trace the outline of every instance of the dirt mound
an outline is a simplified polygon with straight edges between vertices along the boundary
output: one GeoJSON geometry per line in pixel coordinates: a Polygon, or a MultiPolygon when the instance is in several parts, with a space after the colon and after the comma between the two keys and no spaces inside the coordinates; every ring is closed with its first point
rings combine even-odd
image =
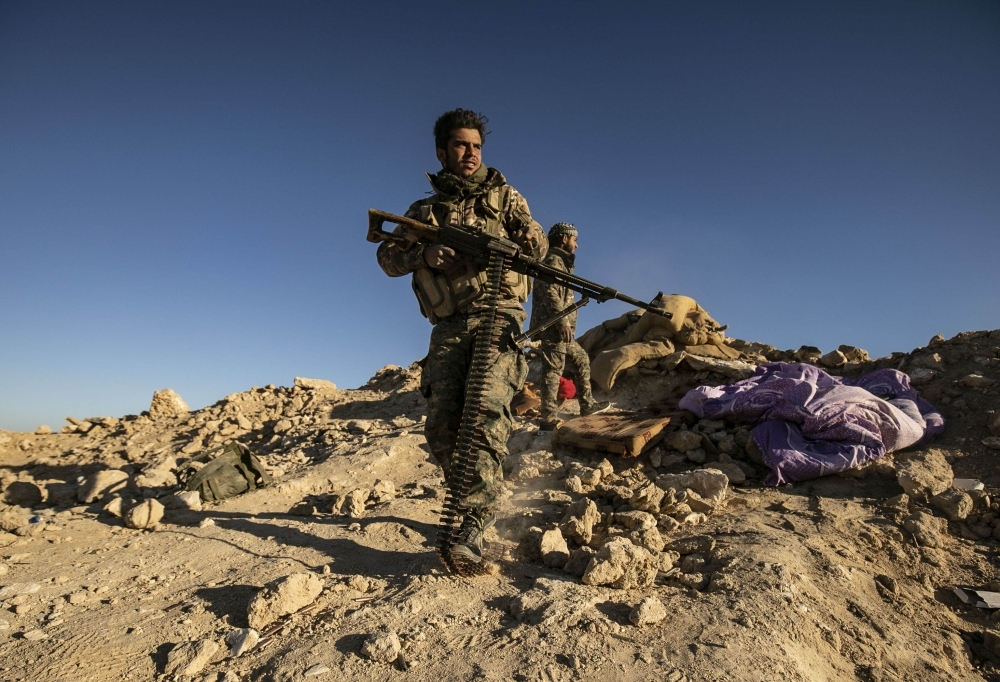
{"type": "MultiPolygon", "coordinates": [[[[444,575],[432,550],[443,493],[440,470],[429,457],[421,430],[426,403],[418,392],[420,368],[385,367],[359,390],[339,390],[332,383],[298,378],[293,387],[255,387],[194,412],[158,408],[154,414],[72,419],[62,433],[0,433],[0,667],[6,680],[149,680],[167,672],[197,680],[398,679],[467,679],[864,680],[1000,680],[996,616],[958,600],[954,585],[998,589],[1000,408],[1000,331],[968,333],[874,361],[858,348],[780,350],[763,344],[729,340],[743,366],[769,361],[812,361],[831,373],[854,376],[883,367],[901,368],[949,420],[938,442],[893,454],[862,469],[776,489],[761,486],[765,471],[746,428],[721,421],[689,420],[636,460],[559,447],[527,420],[519,421],[505,469],[509,493],[495,532],[508,551],[497,574],[467,582],[444,575]],[[235,437],[260,455],[275,485],[208,505],[179,493],[187,465],[207,451],[235,437]],[[265,620],[253,615],[289,579],[311,586],[265,620]],[[957,490],[955,477],[981,480],[985,490],[957,490]],[[162,519],[147,513],[139,530],[124,523],[153,508],[162,519]]],[[[623,372],[606,398],[627,409],[668,410],[694,385],[728,383],[743,367],[695,358],[646,361],[623,372]]]]}

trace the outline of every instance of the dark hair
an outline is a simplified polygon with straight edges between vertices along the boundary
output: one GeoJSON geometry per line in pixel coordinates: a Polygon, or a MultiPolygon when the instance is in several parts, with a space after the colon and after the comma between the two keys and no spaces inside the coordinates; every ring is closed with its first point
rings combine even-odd
{"type": "Polygon", "coordinates": [[[445,112],[437,119],[434,126],[435,146],[439,149],[445,149],[454,131],[461,129],[474,129],[478,131],[483,142],[488,133],[485,128],[489,119],[480,113],[460,108],[445,112]]]}

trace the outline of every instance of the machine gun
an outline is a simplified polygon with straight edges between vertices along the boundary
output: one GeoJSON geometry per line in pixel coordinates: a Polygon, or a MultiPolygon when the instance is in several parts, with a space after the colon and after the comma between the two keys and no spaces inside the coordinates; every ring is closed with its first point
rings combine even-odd
{"type": "Polygon", "coordinates": [[[542,331],[592,299],[602,302],[616,299],[644,309],[654,314],[669,318],[671,314],[653,305],[625,295],[614,289],[550,267],[523,253],[521,247],[512,241],[484,233],[451,226],[437,226],[370,208],[367,241],[375,243],[390,241],[408,245],[418,242],[447,246],[485,272],[486,281],[482,297],[485,301],[480,311],[480,328],[473,345],[462,416],[452,467],[448,477],[448,489],[437,535],[436,550],[447,570],[463,576],[473,576],[489,572],[485,559],[499,558],[503,548],[493,542],[484,547],[484,562],[474,563],[453,552],[467,510],[461,502],[468,494],[476,456],[484,446],[483,428],[485,417],[483,394],[489,370],[496,360],[503,326],[496,322],[503,276],[508,270],[565,287],[583,295],[583,299],[542,324],[515,339],[517,344],[542,331]],[[385,222],[395,223],[403,228],[398,235],[381,229],[385,222]]]}

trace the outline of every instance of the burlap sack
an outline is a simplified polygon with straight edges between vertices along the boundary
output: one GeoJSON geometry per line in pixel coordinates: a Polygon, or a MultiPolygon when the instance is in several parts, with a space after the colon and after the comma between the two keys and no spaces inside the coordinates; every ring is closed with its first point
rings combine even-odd
{"type": "Polygon", "coordinates": [[[639,363],[643,360],[664,358],[674,352],[673,344],[668,340],[645,343],[633,343],[598,353],[591,363],[591,380],[606,391],[610,390],[620,372],[639,363]]]}

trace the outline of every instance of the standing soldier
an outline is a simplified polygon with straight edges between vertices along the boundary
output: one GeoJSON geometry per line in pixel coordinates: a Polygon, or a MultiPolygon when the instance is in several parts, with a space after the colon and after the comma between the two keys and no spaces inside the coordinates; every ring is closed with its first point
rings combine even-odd
{"type": "MultiPolygon", "coordinates": [[[[422,372],[421,391],[428,401],[425,435],[431,452],[444,471],[447,480],[452,470],[473,346],[484,304],[481,298],[486,273],[448,247],[418,243],[407,245],[386,241],[377,250],[378,265],[391,277],[413,274],[413,286],[422,312],[433,324],[428,355],[422,372]]],[[[456,226],[509,238],[519,244],[530,257],[543,258],[548,248],[544,230],[532,219],[527,203],[498,170],[482,165],[481,154],[488,118],[469,110],[455,109],[440,116],[434,126],[436,155],[443,169],[435,175],[427,174],[434,194],[411,205],[405,216],[430,224],[456,226]]],[[[450,550],[472,563],[482,562],[483,532],[493,524],[502,480],[502,466],[512,425],[510,403],[525,381],[528,364],[512,338],[519,333],[527,314],[522,306],[531,289],[528,277],[508,271],[502,285],[497,323],[502,329],[498,358],[488,373],[483,407],[486,415],[484,429],[485,449],[472,454],[476,463],[471,488],[461,503],[466,511],[457,544],[450,550]]]]}
{"type": "MultiPolygon", "coordinates": [[[[541,334],[541,351],[544,375],[542,384],[540,414],[541,430],[552,430],[558,426],[557,411],[557,401],[559,381],[562,376],[568,358],[573,367],[573,374],[579,399],[581,415],[587,415],[606,410],[611,404],[607,402],[595,403],[592,395],[588,355],[574,338],[577,319],[575,311],[541,334]]],[[[541,324],[574,303],[574,293],[570,289],[538,280],[535,284],[532,301],[531,327],[541,324]]],[[[572,274],[574,269],[575,253],[578,246],[578,231],[572,224],[560,222],[551,227],[548,235],[550,248],[544,262],[548,266],[572,274]]]]}

